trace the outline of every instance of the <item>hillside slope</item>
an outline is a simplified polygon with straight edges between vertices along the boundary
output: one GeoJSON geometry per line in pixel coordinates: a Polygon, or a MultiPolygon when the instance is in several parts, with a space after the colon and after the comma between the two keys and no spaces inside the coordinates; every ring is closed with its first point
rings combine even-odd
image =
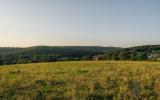
{"type": "Polygon", "coordinates": [[[7,64],[26,63],[47,62],[64,61],[91,60],[160,60],[160,45],[148,45],[144,46],[140,46],[127,48],[109,47],[90,46],[38,46],[26,48],[0,48],[0,64],[7,64]]]}
{"type": "Polygon", "coordinates": [[[105,55],[106,59],[111,60],[160,60],[160,45],[144,45],[146,46],[141,46],[126,48],[121,49],[116,51],[106,52],[105,55]]]}
{"type": "Polygon", "coordinates": [[[34,46],[36,47],[22,48],[0,48],[0,58],[1,64],[8,64],[23,63],[40,62],[47,62],[56,61],[73,60],[79,60],[83,58],[83,57],[87,57],[89,59],[91,56],[103,53],[105,51],[112,51],[120,48],[111,47],[107,47],[89,46],[53,46],[55,47],[49,46],[34,46]]]}

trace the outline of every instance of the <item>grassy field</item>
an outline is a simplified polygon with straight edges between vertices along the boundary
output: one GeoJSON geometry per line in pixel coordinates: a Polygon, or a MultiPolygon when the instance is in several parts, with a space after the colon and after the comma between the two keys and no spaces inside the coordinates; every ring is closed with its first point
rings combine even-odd
{"type": "Polygon", "coordinates": [[[0,100],[3,99],[33,100],[41,100],[45,99],[50,100],[50,99],[55,100],[105,100],[110,100],[114,99],[116,100],[123,99],[127,100],[128,99],[133,99],[131,100],[139,99],[160,100],[160,62],[146,62],[116,61],[81,61],[77,62],[60,62],[50,63],[28,64],[16,65],[0,66],[0,100]]]}

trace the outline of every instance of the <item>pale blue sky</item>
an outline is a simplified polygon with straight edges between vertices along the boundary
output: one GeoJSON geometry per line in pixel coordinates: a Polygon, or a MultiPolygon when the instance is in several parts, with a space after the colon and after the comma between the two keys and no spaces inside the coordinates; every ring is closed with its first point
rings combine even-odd
{"type": "Polygon", "coordinates": [[[140,45],[153,44],[160,44],[160,0],[0,0],[0,46],[10,47],[14,46],[18,47],[22,47],[38,45],[42,45],[61,46],[72,45],[109,46],[119,46],[124,47],[140,45]]]}

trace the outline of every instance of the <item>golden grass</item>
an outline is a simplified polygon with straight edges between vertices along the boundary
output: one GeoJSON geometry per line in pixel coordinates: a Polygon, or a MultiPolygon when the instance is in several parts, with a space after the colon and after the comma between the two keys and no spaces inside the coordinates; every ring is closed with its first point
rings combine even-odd
{"type": "Polygon", "coordinates": [[[102,100],[108,100],[116,99],[114,100],[125,99],[148,99],[153,100],[160,99],[160,62],[142,62],[135,61],[137,62],[127,61],[79,61],[77,62],[66,62],[44,63],[30,64],[14,65],[0,66],[0,99],[8,99],[31,100],[41,100],[45,99],[50,100],[50,99],[71,100],[84,100],[86,99],[93,100],[97,99],[102,100]]]}

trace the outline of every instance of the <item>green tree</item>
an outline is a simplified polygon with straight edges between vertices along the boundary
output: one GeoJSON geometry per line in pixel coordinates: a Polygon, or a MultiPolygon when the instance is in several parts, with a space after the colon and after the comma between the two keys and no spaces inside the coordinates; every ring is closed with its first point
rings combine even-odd
{"type": "Polygon", "coordinates": [[[143,52],[138,52],[137,55],[137,60],[146,60],[147,58],[147,53],[143,52]]]}
{"type": "Polygon", "coordinates": [[[136,52],[132,52],[130,55],[130,60],[134,61],[137,60],[136,52]]]}
{"type": "Polygon", "coordinates": [[[107,60],[111,60],[112,58],[112,52],[108,52],[104,54],[104,58],[107,60]]]}
{"type": "Polygon", "coordinates": [[[121,51],[118,55],[119,60],[129,60],[129,52],[125,51],[121,51]]]}
{"type": "Polygon", "coordinates": [[[92,56],[88,55],[84,56],[80,59],[83,60],[92,60],[92,56]]]}
{"type": "Polygon", "coordinates": [[[0,55],[0,66],[2,63],[2,57],[0,55]]]}
{"type": "Polygon", "coordinates": [[[112,59],[110,60],[119,60],[118,56],[118,52],[112,52],[112,56],[111,57],[112,59]]]}

